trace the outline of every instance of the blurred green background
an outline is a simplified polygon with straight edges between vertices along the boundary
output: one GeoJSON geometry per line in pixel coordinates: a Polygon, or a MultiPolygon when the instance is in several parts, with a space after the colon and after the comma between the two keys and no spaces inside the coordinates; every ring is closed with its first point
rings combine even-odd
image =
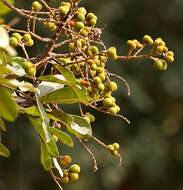
{"type": "MultiPolygon", "coordinates": [[[[168,70],[164,72],[160,72],[154,71],[150,60],[140,61],[127,64],[125,62],[115,61],[106,66],[112,72],[124,77],[128,82],[131,89],[131,96],[127,97],[127,90],[124,84],[117,80],[119,90],[114,94],[121,109],[121,114],[127,117],[132,122],[130,126],[120,119],[90,110],[96,117],[96,121],[93,125],[93,135],[99,138],[107,144],[115,142],[119,142],[121,146],[120,151],[122,158],[122,167],[118,166],[118,159],[112,156],[100,146],[91,140],[87,144],[95,153],[99,169],[97,173],[93,173],[93,163],[89,154],[83,150],[76,140],[74,149],[61,145],[60,150],[62,154],[72,154],[74,163],[80,163],[82,170],[79,181],[64,185],[64,190],[71,190],[75,189],[82,190],[155,190],[183,190],[183,113],[183,88],[182,90],[183,76],[182,52],[183,46],[183,13],[182,15],[183,4],[183,0],[155,0],[151,1],[143,0],[95,0],[89,1],[83,0],[81,5],[86,7],[89,12],[94,12],[98,17],[98,27],[105,27],[102,38],[107,46],[116,46],[118,49],[118,55],[127,55],[126,40],[135,38],[139,40],[146,34],[150,35],[154,38],[161,37],[166,41],[168,47],[175,52],[175,63],[168,65],[168,70]]],[[[43,169],[40,162],[40,157],[39,138],[31,126],[24,117],[20,116],[16,123],[9,123],[7,132],[2,135],[3,141],[11,151],[11,157],[7,159],[0,157],[0,190],[54,190],[58,189],[50,177],[43,169]]],[[[30,8],[32,1],[27,1],[16,0],[16,5],[19,7],[30,8]]],[[[75,106],[64,106],[68,112],[73,113],[78,111],[75,106]]],[[[43,47],[38,44],[34,46],[34,53],[38,53],[43,47]]],[[[25,27],[25,21],[21,19],[16,27],[20,28],[25,27]]],[[[11,13],[4,18],[9,21],[17,15],[11,13]]],[[[40,27],[44,35],[48,35],[46,29],[40,27]]]]}

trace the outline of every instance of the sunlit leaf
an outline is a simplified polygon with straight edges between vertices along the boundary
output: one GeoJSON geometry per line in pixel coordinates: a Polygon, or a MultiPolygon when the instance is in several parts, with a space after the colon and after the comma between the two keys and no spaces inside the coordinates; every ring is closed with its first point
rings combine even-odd
{"type": "Polygon", "coordinates": [[[52,127],[50,127],[49,130],[50,133],[58,137],[61,142],[71,147],[73,147],[73,142],[70,136],[66,133],[62,131],[52,127]]]}
{"type": "Polygon", "coordinates": [[[10,152],[9,151],[4,145],[0,143],[0,156],[7,157],[11,156],[10,155],[10,152]]]}
{"type": "MultiPolygon", "coordinates": [[[[0,26],[0,48],[4,48],[9,45],[9,37],[7,32],[4,28],[0,26]]],[[[1,9],[2,9],[1,7],[0,11],[1,13],[1,9]]],[[[1,5],[1,0],[0,3],[1,5]]]]}
{"type": "Polygon", "coordinates": [[[79,136],[81,138],[85,138],[83,139],[87,138],[92,135],[92,129],[89,123],[82,117],[75,115],[69,115],[72,116],[73,120],[70,126],[67,126],[68,131],[69,131],[77,136],[79,136]]]}
{"type": "Polygon", "coordinates": [[[55,167],[58,171],[61,177],[63,177],[63,172],[56,158],[53,158],[53,163],[55,167]]]}
{"type": "Polygon", "coordinates": [[[9,121],[14,121],[16,118],[18,114],[17,111],[17,105],[15,101],[13,99],[11,95],[8,90],[2,87],[0,87],[0,116],[1,116],[5,119],[9,121]]]}
{"type": "Polygon", "coordinates": [[[55,142],[53,138],[50,134],[48,134],[49,136],[50,141],[48,142],[47,142],[45,137],[45,133],[43,129],[42,124],[39,118],[37,118],[29,117],[30,120],[33,126],[39,135],[41,136],[45,143],[48,151],[51,156],[56,157],[60,154],[59,153],[55,142]]]}
{"type": "Polygon", "coordinates": [[[6,130],[5,124],[2,118],[0,116],[0,127],[3,131],[7,131],[6,130]]]}
{"type": "Polygon", "coordinates": [[[47,149],[46,146],[45,142],[41,139],[43,138],[40,138],[41,148],[41,162],[45,170],[48,171],[50,170],[52,166],[52,162],[51,157],[49,154],[47,149]]]}

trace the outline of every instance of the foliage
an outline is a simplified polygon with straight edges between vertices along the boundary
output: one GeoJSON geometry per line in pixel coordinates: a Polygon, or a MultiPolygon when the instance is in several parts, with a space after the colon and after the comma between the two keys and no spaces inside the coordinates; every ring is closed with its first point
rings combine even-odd
{"type": "MultiPolygon", "coordinates": [[[[95,119],[89,112],[83,113],[82,106],[90,107],[99,111],[122,118],[128,123],[130,123],[127,118],[119,114],[120,108],[116,103],[116,99],[112,96],[112,92],[117,90],[117,84],[113,81],[111,81],[111,77],[115,77],[123,81],[126,85],[128,89],[128,95],[130,95],[128,83],[121,77],[109,72],[105,66],[109,60],[113,60],[127,61],[147,58],[153,60],[153,66],[155,70],[167,70],[167,63],[174,62],[174,53],[168,49],[164,41],[160,37],[154,40],[146,34],[143,38],[142,43],[135,39],[126,41],[129,49],[128,55],[124,56],[119,56],[115,47],[111,47],[107,48],[101,39],[102,29],[96,27],[97,17],[94,13],[88,13],[84,7],[79,7],[79,1],[61,2],[60,8],[51,8],[44,0],[34,1],[30,10],[19,9],[10,4],[5,0],[1,0],[4,4],[22,16],[27,18],[27,30],[18,30],[6,25],[0,26],[1,68],[0,77],[1,93],[0,112],[1,117],[9,121],[14,121],[19,113],[26,115],[39,135],[41,144],[41,162],[45,170],[50,172],[50,174],[61,190],[62,188],[58,182],[66,183],[78,179],[78,172],[71,171],[72,166],[68,169],[61,169],[67,166],[62,164],[63,157],[57,147],[57,140],[73,148],[73,142],[69,133],[73,134],[81,144],[91,155],[94,161],[94,170],[97,171],[97,164],[94,155],[83,140],[92,139],[101,145],[113,155],[120,157],[118,152],[119,144],[106,145],[93,136],[91,124],[95,119]],[[30,57],[28,48],[33,46],[35,39],[47,44],[40,57],[36,56],[30,57]],[[74,115],[64,112],[57,104],[73,104],[77,103],[80,111],[80,115],[74,115]],[[50,30],[53,34],[53,38],[43,37],[36,30],[37,22],[41,22],[46,29],[50,30]],[[22,48],[25,57],[16,57],[13,47],[18,47],[22,48]],[[58,51],[62,48],[67,49],[67,53],[58,51]],[[143,53],[144,48],[147,48],[148,53],[143,53]],[[64,127],[67,129],[67,133],[63,131],[64,127]],[[56,176],[56,169],[60,176],[56,176]],[[45,74],[45,70],[50,74],[45,74]],[[61,164],[57,161],[61,159],[61,164]],[[11,37],[8,36],[7,31],[11,37]]],[[[9,157],[9,152],[5,146],[1,144],[0,151],[2,156],[9,157]]],[[[1,129],[6,130],[2,120],[1,129]]]]}

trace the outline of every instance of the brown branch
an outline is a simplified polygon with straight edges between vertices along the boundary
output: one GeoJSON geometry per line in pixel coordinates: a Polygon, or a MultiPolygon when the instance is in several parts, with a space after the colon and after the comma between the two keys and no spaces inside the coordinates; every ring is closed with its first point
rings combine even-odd
{"type": "Polygon", "coordinates": [[[54,174],[52,170],[49,171],[51,176],[59,188],[60,190],[64,190],[63,189],[57,180],[57,178],[54,174]]]}

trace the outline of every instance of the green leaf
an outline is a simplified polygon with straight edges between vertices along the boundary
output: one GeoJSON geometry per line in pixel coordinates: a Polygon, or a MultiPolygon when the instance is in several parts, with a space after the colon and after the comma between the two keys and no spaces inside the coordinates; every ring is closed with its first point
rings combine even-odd
{"type": "Polygon", "coordinates": [[[58,137],[61,142],[71,147],[73,147],[73,142],[70,136],[66,133],[55,128],[50,127],[49,130],[50,133],[58,137]]]}
{"type": "Polygon", "coordinates": [[[73,120],[70,126],[67,126],[68,131],[76,135],[76,136],[80,136],[78,137],[85,139],[92,135],[92,129],[90,123],[87,122],[83,117],[75,115],[69,115],[72,116],[73,120]]]}
{"type": "Polygon", "coordinates": [[[6,128],[3,120],[0,116],[0,128],[4,131],[6,131],[6,128]]]}
{"type": "Polygon", "coordinates": [[[7,157],[11,156],[10,155],[10,152],[9,151],[4,145],[0,143],[0,156],[7,157]]]}
{"type": "Polygon", "coordinates": [[[48,103],[67,104],[71,104],[75,103],[80,102],[80,100],[76,94],[72,89],[73,88],[68,87],[64,87],[64,88],[57,90],[54,91],[49,93],[45,96],[41,97],[40,100],[48,103]]]}
{"type": "Polygon", "coordinates": [[[23,63],[28,60],[24,59],[26,58],[20,57],[15,57],[11,58],[11,63],[14,64],[15,63],[21,65],[23,68],[23,63]]]}
{"type": "Polygon", "coordinates": [[[41,120],[38,118],[29,117],[29,119],[31,122],[33,126],[39,135],[41,136],[45,143],[48,151],[50,155],[54,157],[58,157],[59,153],[57,147],[57,146],[53,138],[50,134],[48,134],[49,136],[50,141],[48,142],[47,142],[45,137],[45,133],[42,126],[41,120]]]}
{"type": "Polygon", "coordinates": [[[5,119],[9,121],[14,121],[16,118],[18,114],[17,111],[17,105],[13,98],[12,99],[11,95],[8,90],[2,87],[0,87],[0,116],[1,116],[5,119]]]}
{"type": "Polygon", "coordinates": [[[52,162],[51,157],[48,152],[46,146],[45,142],[41,139],[43,138],[40,138],[41,148],[41,162],[43,166],[46,171],[50,171],[52,166],[52,162]]]}
{"type": "Polygon", "coordinates": [[[49,119],[47,118],[46,113],[43,106],[42,105],[39,99],[38,94],[35,94],[36,98],[37,105],[40,113],[43,131],[44,131],[44,136],[47,143],[51,140],[50,139],[49,135],[48,130],[50,123],[49,119]]]}

